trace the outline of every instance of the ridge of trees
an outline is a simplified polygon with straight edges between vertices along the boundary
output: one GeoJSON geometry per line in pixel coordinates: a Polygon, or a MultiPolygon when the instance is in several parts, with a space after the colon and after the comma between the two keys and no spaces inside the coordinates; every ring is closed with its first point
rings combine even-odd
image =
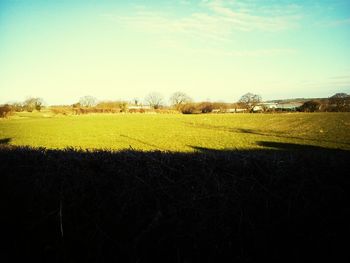
{"type": "MultiPolygon", "coordinates": [[[[269,104],[279,103],[280,104],[302,103],[302,105],[293,109],[294,111],[307,112],[350,112],[350,95],[343,93],[337,93],[328,98],[304,99],[305,98],[296,99],[276,100],[265,102],[264,103],[260,95],[249,92],[245,94],[235,103],[215,102],[204,101],[200,102],[195,102],[185,93],[179,91],[172,94],[169,99],[170,106],[165,106],[165,98],[159,93],[153,92],[148,94],[145,98],[145,104],[142,104],[139,99],[135,98],[130,102],[121,100],[99,101],[94,96],[85,96],[80,98],[78,102],[71,105],[58,105],[49,107],[54,114],[60,114],[67,115],[72,114],[103,113],[115,113],[138,112],[143,113],[148,112],[171,113],[180,112],[184,114],[209,113],[226,112],[264,112],[285,111],[291,109],[278,109],[269,107],[269,104]]],[[[31,97],[22,102],[0,105],[0,119],[10,115],[14,112],[20,112],[25,111],[29,112],[36,111],[41,111],[44,106],[44,102],[42,98],[36,97],[31,97]]]]}
{"type": "Polygon", "coordinates": [[[42,98],[36,97],[29,97],[23,102],[17,102],[10,104],[8,104],[0,105],[0,117],[2,118],[6,117],[10,115],[14,112],[21,112],[23,111],[32,112],[35,110],[40,112],[44,105],[44,102],[42,98]]]}

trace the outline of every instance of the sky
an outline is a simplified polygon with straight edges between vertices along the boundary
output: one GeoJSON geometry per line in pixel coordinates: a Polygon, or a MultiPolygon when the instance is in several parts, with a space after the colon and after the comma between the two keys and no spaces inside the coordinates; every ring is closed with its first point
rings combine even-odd
{"type": "Polygon", "coordinates": [[[301,98],[328,97],[339,92],[350,93],[350,0],[344,0],[189,0],[132,0],[126,1],[96,0],[0,0],[0,103],[22,101],[29,97],[41,97],[49,105],[70,104],[78,101],[80,97],[90,95],[102,100],[130,100],[137,98],[142,101],[148,93],[157,92],[163,95],[166,101],[173,92],[182,91],[197,101],[205,100],[229,102],[235,102],[245,93],[250,92],[261,95],[264,100],[288,98],[301,98]]]}

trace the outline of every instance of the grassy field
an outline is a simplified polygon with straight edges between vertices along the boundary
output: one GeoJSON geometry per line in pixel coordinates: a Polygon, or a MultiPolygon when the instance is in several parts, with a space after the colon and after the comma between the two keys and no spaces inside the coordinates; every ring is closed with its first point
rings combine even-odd
{"type": "Polygon", "coordinates": [[[68,147],[87,149],[111,149],[115,150],[130,149],[152,151],[152,150],[190,152],[200,148],[206,148],[219,150],[238,149],[261,149],[269,146],[273,143],[287,143],[299,145],[307,145],[350,150],[350,113],[314,113],[310,114],[304,113],[280,114],[219,114],[197,115],[163,114],[116,114],[112,115],[104,114],[77,116],[54,116],[48,112],[44,113],[20,113],[8,119],[0,120],[0,140],[11,145],[20,146],[45,147],[49,149],[62,149],[68,147]]]}
{"type": "Polygon", "coordinates": [[[131,114],[68,116],[52,116],[49,112],[37,113],[22,113],[0,121],[0,225],[4,227],[0,237],[2,261],[7,262],[169,262],[173,263],[200,262],[350,262],[346,240],[350,234],[350,182],[348,174],[350,167],[350,113],[326,113],[193,115],[131,114]]]}

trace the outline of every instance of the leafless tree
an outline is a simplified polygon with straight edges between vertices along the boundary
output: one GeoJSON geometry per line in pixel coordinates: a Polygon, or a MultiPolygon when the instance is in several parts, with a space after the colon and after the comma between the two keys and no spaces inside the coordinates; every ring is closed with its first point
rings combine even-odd
{"type": "Polygon", "coordinates": [[[91,96],[83,96],[85,97],[81,97],[79,101],[79,105],[83,107],[92,107],[96,105],[97,103],[97,99],[95,97],[91,96]]]}
{"type": "Polygon", "coordinates": [[[43,100],[40,98],[35,98],[29,97],[31,98],[28,98],[24,101],[23,106],[28,112],[32,112],[34,110],[40,111],[42,108],[43,104],[43,100]]]}
{"type": "Polygon", "coordinates": [[[336,94],[332,96],[329,98],[329,102],[330,106],[334,108],[334,110],[339,111],[349,111],[350,109],[350,95],[349,95],[345,93],[336,93],[336,94]]]}
{"type": "Polygon", "coordinates": [[[174,92],[170,98],[170,102],[173,107],[178,110],[182,107],[181,106],[192,101],[192,99],[186,94],[182,92],[174,92]]]}
{"type": "Polygon", "coordinates": [[[247,93],[243,95],[238,102],[239,103],[244,107],[250,112],[252,112],[255,106],[259,104],[262,100],[261,96],[256,94],[251,93],[247,93]]]}
{"type": "Polygon", "coordinates": [[[159,109],[162,106],[163,102],[163,97],[160,93],[154,92],[152,92],[146,96],[145,100],[149,105],[155,109],[159,109]]]}

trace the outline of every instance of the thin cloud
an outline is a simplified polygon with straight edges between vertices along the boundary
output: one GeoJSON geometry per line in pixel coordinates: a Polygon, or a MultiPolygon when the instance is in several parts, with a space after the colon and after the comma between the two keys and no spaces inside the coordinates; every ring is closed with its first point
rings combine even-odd
{"type": "Polygon", "coordinates": [[[342,76],[334,76],[318,80],[311,80],[305,81],[301,83],[304,87],[309,88],[321,88],[319,89],[326,88],[332,88],[339,91],[348,92],[350,91],[350,76],[344,75],[342,76]]]}
{"type": "Polygon", "coordinates": [[[180,17],[172,16],[168,13],[158,12],[144,8],[136,8],[134,13],[124,16],[115,16],[114,18],[126,26],[148,32],[184,33],[191,35],[196,35],[203,38],[209,38],[219,40],[226,40],[232,36],[235,31],[264,31],[273,32],[291,29],[297,27],[301,16],[298,12],[299,10],[296,6],[292,5],[286,6],[274,6],[270,12],[265,8],[256,9],[249,5],[240,8],[227,4],[222,1],[213,0],[202,2],[199,6],[198,11],[185,16],[180,17]],[[259,11],[261,14],[257,14],[259,11]]]}
{"type": "MultiPolygon", "coordinates": [[[[176,16],[170,13],[155,11],[144,6],[133,6],[133,12],[125,15],[120,15],[102,14],[105,19],[116,21],[120,25],[142,33],[147,33],[152,34],[156,37],[158,46],[169,47],[187,52],[198,53],[203,53],[211,55],[238,57],[259,57],[270,56],[291,55],[297,52],[295,49],[283,48],[272,48],[253,50],[229,50],[220,48],[220,44],[232,42],[236,37],[236,32],[250,32],[255,31],[274,32],[288,30],[297,27],[301,16],[298,15],[299,7],[295,5],[283,6],[274,5],[270,11],[266,7],[254,6],[251,1],[239,5],[235,2],[227,1],[211,0],[213,1],[203,1],[197,7],[196,11],[188,14],[189,15],[176,16]],[[210,46],[215,45],[211,48],[204,49],[198,48],[191,48],[186,44],[189,39],[205,43],[210,46]]],[[[185,4],[191,4],[188,0],[185,4]]]]}
{"type": "Polygon", "coordinates": [[[230,33],[230,30],[217,19],[204,13],[194,13],[188,17],[176,18],[171,18],[163,13],[147,11],[140,11],[135,14],[128,16],[115,16],[113,19],[123,24],[124,26],[133,28],[142,32],[157,33],[165,33],[184,34],[188,36],[196,36],[202,38],[206,38],[221,41],[226,40],[230,33]]]}
{"type": "Polygon", "coordinates": [[[219,0],[215,0],[204,3],[214,14],[216,18],[230,26],[232,30],[245,31],[252,31],[256,30],[261,31],[279,31],[294,28],[298,26],[298,22],[302,16],[298,13],[299,9],[297,5],[279,6],[274,6],[270,9],[254,7],[251,5],[237,7],[234,1],[234,5],[224,4],[224,2],[219,0]]]}
{"type": "Polygon", "coordinates": [[[345,18],[347,19],[341,19],[335,20],[328,22],[328,26],[337,26],[346,25],[350,25],[350,18],[345,18]]]}
{"type": "Polygon", "coordinates": [[[343,19],[328,19],[323,21],[315,22],[314,25],[319,27],[326,28],[332,28],[342,26],[349,26],[350,24],[350,18],[347,18],[343,19]]]}
{"type": "Polygon", "coordinates": [[[272,56],[287,55],[296,54],[297,52],[297,50],[293,49],[262,49],[261,50],[257,50],[237,51],[231,52],[227,55],[233,56],[250,57],[257,57],[272,56]]]}
{"type": "Polygon", "coordinates": [[[334,76],[329,79],[344,80],[348,80],[350,84],[350,75],[340,75],[338,76],[334,76]]]}
{"type": "Polygon", "coordinates": [[[297,50],[293,49],[273,48],[275,49],[267,49],[247,50],[242,50],[224,51],[212,49],[196,49],[195,52],[200,53],[223,56],[236,57],[268,57],[275,56],[288,55],[292,55],[297,53],[297,50]]]}

